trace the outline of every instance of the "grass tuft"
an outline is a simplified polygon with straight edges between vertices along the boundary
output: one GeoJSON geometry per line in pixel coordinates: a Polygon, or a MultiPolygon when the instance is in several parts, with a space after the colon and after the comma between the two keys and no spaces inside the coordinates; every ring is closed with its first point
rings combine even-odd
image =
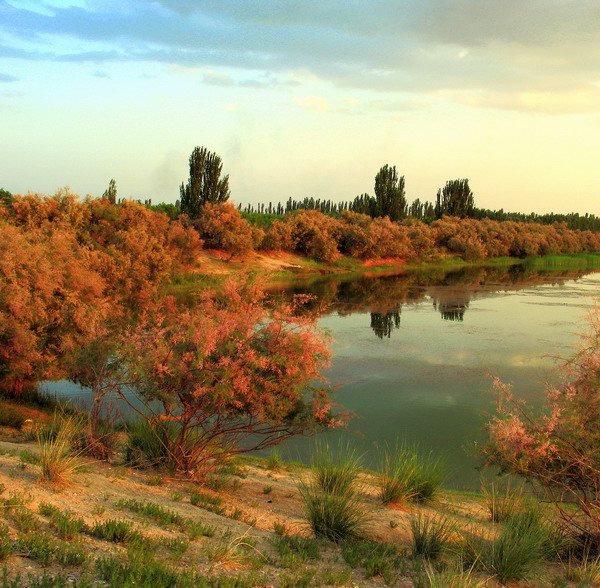
{"type": "Polygon", "coordinates": [[[343,494],[351,490],[357,479],[361,465],[361,459],[357,452],[351,448],[349,444],[339,444],[335,454],[327,443],[318,442],[313,452],[312,466],[314,475],[315,484],[323,491],[331,494],[343,494]]]}
{"type": "Polygon", "coordinates": [[[379,467],[381,476],[379,482],[379,498],[385,504],[395,504],[409,500],[417,502],[426,502],[432,500],[440,488],[444,478],[444,466],[440,459],[433,456],[431,452],[426,454],[420,454],[417,448],[406,445],[398,444],[393,448],[387,445],[379,451],[379,467]]]}

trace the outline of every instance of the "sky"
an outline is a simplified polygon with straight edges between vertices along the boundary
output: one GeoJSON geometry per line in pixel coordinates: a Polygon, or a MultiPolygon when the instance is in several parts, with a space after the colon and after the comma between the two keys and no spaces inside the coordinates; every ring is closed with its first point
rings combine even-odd
{"type": "Polygon", "coordinates": [[[51,193],[68,184],[74,193],[100,196],[114,177],[120,196],[175,203],[181,182],[187,179],[189,154],[199,145],[221,155],[234,202],[277,202],[310,196],[338,201],[373,192],[374,176],[382,165],[394,165],[406,179],[407,199],[431,200],[448,179],[468,178],[478,207],[525,212],[572,212],[600,214],[600,0],[0,0],[0,186],[14,193],[51,193]]]}

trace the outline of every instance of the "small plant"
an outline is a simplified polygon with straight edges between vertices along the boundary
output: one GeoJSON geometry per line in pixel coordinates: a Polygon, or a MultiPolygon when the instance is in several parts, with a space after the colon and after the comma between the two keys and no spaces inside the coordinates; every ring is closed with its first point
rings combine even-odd
{"type": "Polygon", "coordinates": [[[183,500],[184,496],[183,494],[177,492],[173,492],[171,495],[171,499],[175,502],[179,502],[183,500]]]}
{"type": "Polygon", "coordinates": [[[75,543],[71,544],[60,542],[57,546],[54,553],[54,557],[57,563],[62,567],[77,566],[81,565],[86,561],[87,557],[86,548],[80,543],[75,543]]]}
{"type": "Polygon", "coordinates": [[[115,506],[120,509],[128,510],[132,512],[140,514],[162,525],[173,525],[182,526],[184,523],[184,516],[163,507],[158,504],[150,502],[143,502],[132,499],[121,499],[115,506]]]}
{"type": "Polygon", "coordinates": [[[246,565],[252,562],[253,556],[252,550],[262,558],[263,556],[255,549],[254,544],[251,540],[247,539],[246,533],[238,537],[233,538],[227,532],[218,543],[212,546],[207,549],[207,556],[209,561],[225,563],[236,565],[246,565]]]}
{"type": "Polygon", "coordinates": [[[19,458],[22,464],[39,465],[40,463],[40,457],[28,450],[22,450],[19,454],[19,458]]]}
{"type": "Polygon", "coordinates": [[[196,491],[191,494],[190,500],[191,504],[222,516],[225,512],[225,509],[222,505],[223,499],[217,496],[214,496],[205,492],[196,491]]]}
{"type": "Polygon", "coordinates": [[[188,520],[184,524],[185,531],[188,535],[191,541],[193,541],[202,536],[207,537],[214,537],[216,533],[216,527],[210,526],[205,525],[196,521],[188,520]]]}
{"type": "Polygon", "coordinates": [[[522,487],[512,490],[509,482],[503,490],[498,483],[493,483],[487,487],[483,488],[483,492],[486,502],[486,506],[489,512],[490,518],[493,522],[497,522],[502,523],[519,512],[522,508],[523,504],[523,491],[522,487]]]}
{"type": "Polygon", "coordinates": [[[543,519],[538,510],[530,509],[508,518],[503,525],[498,536],[494,538],[488,538],[469,532],[463,533],[464,541],[463,560],[468,567],[477,566],[494,575],[502,582],[519,581],[533,575],[535,571],[543,560],[552,553],[555,545],[553,529],[543,519]]]}
{"type": "Polygon", "coordinates": [[[382,576],[387,583],[392,583],[392,579],[397,569],[401,567],[403,562],[394,545],[366,539],[355,539],[346,541],[342,543],[342,555],[346,563],[353,568],[364,568],[366,577],[382,576]]]}
{"type": "Polygon", "coordinates": [[[73,415],[62,413],[55,413],[51,427],[37,430],[37,439],[40,450],[40,456],[41,478],[46,482],[59,485],[64,485],[70,482],[71,476],[81,470],[81,465],[78,455],[72,451],[72,444],[75,436],[81,428],[81,422],[79,418],[73,415]]]}
{"type": "Polygon", "coordinates": [[[267,468],[273,471],[280,471],[284,469],[284,464],[281,453],[280,449],[276,447],[272,449],[267,460],[267,468]]]}
{"type": "Polygon", "coordinates": [[[286,524],[278,521],[273,522],[273,529],[275,534],[279,536],[284,536],[288,534],[289,530],[286,524]]]}
{"type": "Polygon", "coordinates": [[[282,535],[277,537],[271,542],[281,559],[281,566],[294,569],[308,560],[318,560],[320,553],[318,543],[314,539],[298,536],[282,535]]]}
{"type": "Polygon", "coordinates": [[[315,577],[316,573],[314,570],[309,570],[305,569],[297,573],[291,574],[283,574],[280,578],[280,588],[307,588],[314,585],[313,581],[315,577]]]}
{"type": "Polygon", "coordinates": [[[18,550],[26,552],[29,557],[39,561],[40,565],[46,567],[52,562],[56,549],[56,544],[53,538],[49,533],[35,531],[37,532],[20,533],[17,542],[18,550]]]}
{"type": "Polygon", "coordinates": [[[330,569],[326,569],[321,573],[316,581],[316,585],[321,586],[347,586],[351,585],[352,573],[349,569],[338,570],[330,569]]]}
{"type": "Polygon", "coordinates": [[[312,466],[314,474],[314,479],[317,486],[327,493],[342,494],[351,490],[357,478],[361,466],[360,461],[360,456],[347,444],[339,443],[335,456],[328,444],[317,443],[313,455],[312,466]]]}
{"type": "Polygon", "coordinates": [[[452,529],[448,520],[444,518],[435,518],[420,516],[411,517],[410,525],[412,533],[412,551],[413,557],[424,557],[431,560],[437,559],[446,545],[450,540],[452,529]]]}
{"type": "Polygon", "coordinates": [[[144,538],[138,531],[134,529],[130,521],[111,519],[103,522],[97,522],[90,530],[90,534],[95,537],[116,543],[128,543],[144,538]]]}
{"type": "Polygon", "coordinates": [[[314,533],[318,537],[337,542],[356,536],[363,531],[367,522],[370,518],[370,512],[357,495],[350,490],[343,493],[329,494],[313,484],[309,485],[304,484],[300,487],[304,506],[304,515],[314,533]]]}
{"type": "Polygon", "coordinates": [[[271,486],[265,486],[264,488],[263,486],[262,492],[264,495],[268,495],[272,493],[273,489],[273,487],[271,486]]]}
{"type": "Polygon", "coordinates": [[[127,442],[125,448],[125,462],[131,466],[150,467],[162,465],[167,466],[171,465],[171,457],[167,448],[170,446],[169,439],[175,436],[176,432],[175,427],[166,425],[159,428],[152,427],[146,419],[142,418],[127,424],[126,429],[128,436],[127,442]]]}
{"type": "Polygon", "coordinates": [[[416,448],[405,445],[396,445],[394,449],[386,446],[379,453],[379,464],[381,476],[380,480],[379,497],[384,504],[395,504],[403,501],[410,500],[417,502],[425,502],[431,500],[439,489],[443,481],[444,475],[444,468],[440,459],[434,457],[431,453],[423,455],[416,448]]]}
{"type": "Polygon", "coordinates": [[[414,584],[415,588],[478,588],[484,586],[485,582],[477,582],[473,577],[473,572],[472,568],[467,570],[457,570],[450,568],[438,573],[435,570],[431,565],[427,565],[421,573],[416,578],[414,584]]]}
{"type": "Polygon", "coordinates": [[[186,551],[188,550],[189,546],[189,540],[181,538],[173,537],[168,538],[164,537],[160,539],[159,544],[170,552],[173,557],[177,558],[181,558],[186,551]]]}
{"type": "Polygon", "coordinates": [[[2,561],[12,554],[13,550],[13,545],[11,541],[8,536],[8,527],[4,523],[0,523],[0,561],[2,561]]]}
{"type": "Polygon", "coordinates": [[[600,585],[600,557],[594,558],[585,558],[581,561],[575,561],[571,559],[568,562],[565,569],[565,576],[567,580],[577,583],[578,586],[596,586],[600,585]]]}

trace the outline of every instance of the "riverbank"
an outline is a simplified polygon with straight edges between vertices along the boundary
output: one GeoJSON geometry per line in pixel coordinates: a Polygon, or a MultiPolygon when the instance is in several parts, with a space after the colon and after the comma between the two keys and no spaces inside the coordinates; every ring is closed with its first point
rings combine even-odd
{"type": "MultiPolygon", "coordinates": [[[[450,545],[465,531],[494,537],[501,527],[490,520],[485,497],[474,493],[440,492],[431,504],[422,505],[406,502],[393,507],[381,505],[377,497],[377,476],[367,471],[358,477],[361,499],[371,516],[362,538],[338,544],[314,539],[305,518],[299,483],[311,477],[310,469],[273,459],[238,459],[204,488],[175,475],[154,469],[130,469],[117,460],[109,463],[82,458],[83,468],[68,486],[57,487],[40,482],[36,444],[17,435],[11,439],[5,428],[0,445],[1,496],[0,525],[4,525],[3,550],[4,586],[192,586],[252,587],[257,586],[500,586],[489,573],[454,571],[452,549],[431,563],[412,554],[414,542],[411,522],[416,518],[446,522],[453,530],[450,545]],[[107,531],[119,527],[122,534],[107,531]],[[191,584],[190,572],[198,576],[191,584]],[[463,583],[452,584],[452,576],[463,583]],[[437,576],[443,583],[433,584],[437,576]]],[[[536,571],[535,582],[510,585],[573,585],[565,577],[569,573],[560,564],[547,562],[536,571]]]]}

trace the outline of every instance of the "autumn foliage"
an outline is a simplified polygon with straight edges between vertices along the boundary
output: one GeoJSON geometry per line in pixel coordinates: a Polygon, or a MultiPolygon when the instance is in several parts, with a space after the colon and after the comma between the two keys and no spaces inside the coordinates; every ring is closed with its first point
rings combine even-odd
{"type": "Polygon", "coordinates": [[[327,341],[314,325],[315,317],[298,318],[294,305],[268,310],[263,289],[254,282],[228,281],[220,293],[204,292],[192,309],[180,310],[168,298],[146,312],[139,322],[121,337],[118,352],[124,363],[122,370],[114,376],[127,384],[121,388],[121,397],[127,402],[132,392],[143,406],[139,413],[164,440],[169,457],[179,470],[195,478],[201,477],[234,454],[275,445],[291,436],[341,424],[338,417],[333,417],[329,386],[316,384],[330,357],[327,341]]]}
{"type": "Polygon", "coordinates": [[[490,441],[485,453],[489,463],[527,479],[545,499],[558,507],[565,525],[581,543],[586,552],[600,553],[600,315],[597,310],[591,315],[591,331],[583,336],[580,351],[563,365],[569,377],[561,387],[548,386],[546,390],[547,410],[544,416],[537,415],[523,404],[516,401],[507,385],[496,382],[500,397],[497,417],[489,425],[490,441]]]}
{"type": "Polygon", "coordinates": [[[151,299],[159,284],[175,271],[194,260],[202,244],[197,232],[183,222],[170,222],[166,215],[153,212],[134,202],[125,202],[117,207],[105,199],[87,199],[83,202],[66,190],[49,197],[17,196],[9,208],[0,208],[0,385],[5,392],[19,395],[28,384],[45,379],[56,379],[66,376],[65,357],[85,341],[104,322],[121,320],[123,316],[137,312],[151,299]]]}

